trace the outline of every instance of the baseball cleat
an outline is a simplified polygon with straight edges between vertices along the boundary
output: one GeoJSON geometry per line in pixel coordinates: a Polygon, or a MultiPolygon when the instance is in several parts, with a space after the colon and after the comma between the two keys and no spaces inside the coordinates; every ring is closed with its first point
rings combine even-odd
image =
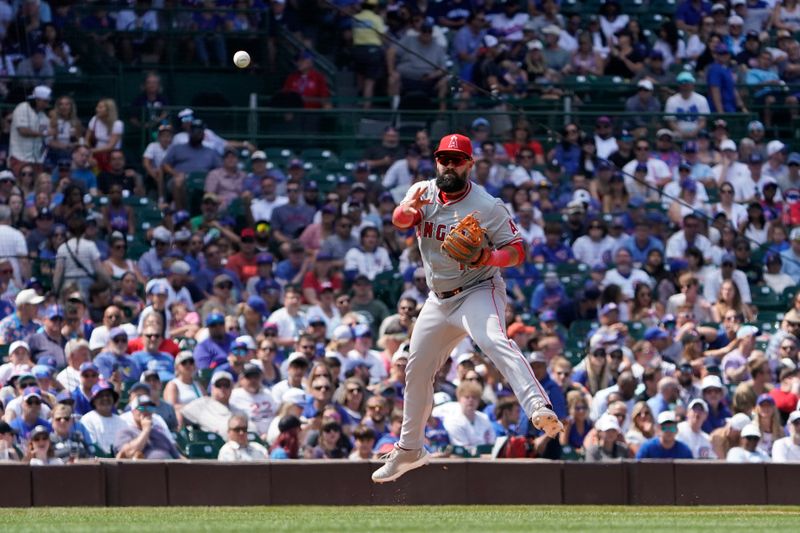
{"type": "Polygon", "coordinates": [[[427,451],[423,448],[416,450],[403,450],[395,445],[395,448],[389,453],[380,458],[385,459],[386,463],[372,474],[372,481],[376,483],[384,483],[396,480],[408,471],[415,469],[428,464],[430,457],[427,451]]]}
{"type": "Polygon", "coordinates": [[[564,429],[563,425],[553,411],[547,407],[543,407],[536,411],[532,419],[533,426],[542,431],[550,438],[556,438],[564,429]]]}

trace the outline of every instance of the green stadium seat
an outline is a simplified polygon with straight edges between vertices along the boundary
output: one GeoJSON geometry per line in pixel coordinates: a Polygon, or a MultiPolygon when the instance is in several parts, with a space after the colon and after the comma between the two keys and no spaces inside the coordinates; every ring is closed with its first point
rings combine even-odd
{"type": "Polygon", "coordinates": [[[589,320],[576,320],[570,325],[569,332],[570,337],[586,341],[586,337],[590,331],[598,327],[599,327],[599,323],[589,320]]]}
{"type": "Polygon", "coordinates": [[[642,340],[646,329],[645,325],[641,322],[627,322],[628,332],[631,337],[636,340],[642,340]]]}
{"type": "Polygon", "coordinates": [[[765,310],[784,310],[784,302],[782,297],[775,293],[772,289],[767,286],[751,286],[752,302],[760,311],[765,310]]]}
{"type": "Polygon", "coordinates": [[[781,296],[784,302],[785,309],[793,308],[793,301],[795,296],[800,289],[800,285],[796,285],[791,287],[788,287],[782,292],[781,296]]]}
{"type": "Polygon", "coordinates": [[[381,300],[391,309],[395,308],[403,289],[403,279],[400,273],[393,271],[387,271],[377,275],[373,281],[374,293],[376,298],[381,300]]]}
{"type": "Polygon", "coordinates": [[[198,443],[189,443],[185,450],[185,455],[190,459],[217,459],[219,452],[219,448],[216,447],[209,443],[196,442],[198,443]]]}

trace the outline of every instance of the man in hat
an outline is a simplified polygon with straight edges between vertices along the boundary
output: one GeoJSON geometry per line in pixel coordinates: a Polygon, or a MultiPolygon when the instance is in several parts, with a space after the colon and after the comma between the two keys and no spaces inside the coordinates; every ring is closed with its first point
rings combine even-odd
{"type": "Polygon", "coordinates": [[[206,172],[222,166],[222,160],[216,151],[204,145],[205,125],[200,119],[182,123],[188,125],[188,139],[182,142],[176,142],[180,134],[176,135],[171,146],[167,151],[162,162],[162,169],[165,176],[169,176],[165,184],[165,189],[172,194],[177,209],[185,209],[185,182],[189,174],[195,172],[206,172]]]}
{"type": "MultiPolygon", "coordinates": [[[[241,411],[230,404],[230,399],[234,382],[233,376],[229,372],[219,371],[213,374],[210,381],[211,394],[198,398],[185,405],[182,410],[182,415],[187,423],[199,425],[202,430],[219,434],[224,440],[228,439],[227,425],[231,415],[238,414],[247,417],[247,412],[241,411]]],[[[248,423],[248,431],[255,431],[255,426],[251,419],[248,423]]]]}
{"type": "Polygon", "coordinates": [[[245,172],[239,168],[239,164],[238,153],[232,149],[226,149],[223,155],[221,166],[210,171],[205,180],[204,191],[216,194],[220,200],[222,209],[227,208],[233,200],[245,194],[243,187],[246,176],[245,172]]]}
{"type": "Polygon", "coordinates": [[[147,394],[141,394],[133,398],[130,405],[133,424],[119,431],[116,436],[114,447],[117,452],[117,458],[124,459],[147,459],[152,460],[179,459],[180,455],[170,436],[164,433],[162,429],[153,423],[153,416],[156,411],[156,406],[147,394]]]}
{"type": "Polygon", "coordinates": [[[120,383],[130,381],[138,381],[142,370],[138,363],[127,354],[128,342],[128,335],[125,329],[121,327],[113,328],[109,333],[109,340],[104,349],[97,356],[94,361],[98,368],[103,379],[115,383],[120,383]]]}
{"type": "Polygon", "coordinates": [[[302,98],[304,109],[328,109],[332,107],[330,100],[330,91],[325,76],[314,68],[314,54],[309,50],[301,50],[296,57],[296,70],[288,75],[284,81],[282,89],[284,92],[297,94],[302,98]]]}
{"type": "Polygon", "coordinates": [[[688,404],[687,411],[687,420],[683,421],[678,424],[678,434],[677,439],[687,445],[690,449],[694,457],[698,459],[716,459],[717,457],[713,450],[709,435],[702,430],[702,426],[708,415],[708,405],[701,399],[698,398],[693,400],[688,404]]]}
{"type": "Polygon", "coordinates": [[[46,308],[44,314],[44,323],[41,331],[28,336],[27,341],[30,347],[32,358],[38,361],[39,357],[47,355],[55,357],[57,367],[62,368],[67,365],[64,350],[68,338],[62,335],[62,329],[64,317],[64,313],[62,307],[58,305],[51,305],[46,308]]]}
{"type": "Polygon", "coordinates": [[[770,456],[759,448],[759,443],[761,439],[761,432],[756,424],[750,423],[741,430],[741,434],[739,446],[731,448],[728,452],[726,458],[726,462],[739,463],[764,463],[771,462],[770,456]]]}
{"type": "Polygon", "coordinates": [[[665,112],[675,115],[668,115],[666,119],[670,127],[680,138],[691,139],[695,137],[698,131],[706,127],[706,117],[710,112],[708,101],[704,96],[694,90],[696,81],[694,75],[687,71],[682,71],[676,78],[678,85],[678,92],[666,100],[665,107],[665,112]]]}
{"type": "Polygon", "coordinates": [[[228,257],[226,267],[234,272],[237,276],[242,284],[246,284],[250,278],[257,275],[257,253],[255,239],[255,231],[249,227],[243,229],[240,233],[240,247],[238,252],[228,257]]]}
{"type": "Polygon", "coordinates": [[[677,439],[678,428],[676,414],[672,411],[664,411],[658,415],[657,420],[659,434],[643,443],[636,454],[636,459],[692,459],[693,455],[689,447],[677,439]]]}
{"type": "Polygon", "coordinates": [[[115,405],[119,398],[118,394],[109,383],[102,381],[94,385],[91,390],[91,404],[92,410],[81,417],[81,424],[86,428],[92,441],[105,456],[114,456],[118,451],[115,446],[117,435],[129,426],[114,410],[115,405]]]}
{"type": "Polygon", "coordinates": [[[501,202],[481,189],[472,187],[468,177],[473,167],[472,144],[469,138],[458,134],[448,134],[441,139],[436,153],[437,179],[414,184],[393,214],[393,222],[398,228],[407,229],[417,225],[420,229],[419,243],[423,264],[435,298],[429,298],[422,309],[412,335],[406,378],[406,393],[400,439],[384,465],[372,474],[373,481],[382,483],[395,480],[408,471],[427,464],[429,457],[423,446],[424,431],[434,391],[434,379],[446,356],[468,333],[509,382],[534,425],[553,439],[563,430],[563,426],[519,348],[506,338],[505,315],[497,310],[505,308],[505,291],[499,269],[519,264],[525,256],[517,228],[501,202]],[[477,261],[467,265],[455,260],[441,250],[449,227],[471,212],[475,212],[492,245],[481,250],[477,261]]]}
{"type": "Polygon", "coordinates": [[[778,439],[773,443],[772,450],[772,461],[775,463],[800,463],[800,410],[795,410],[789,414],[787,424],[789,431],[789,436],[778,439]]]}
{"type": "Polygon", "coordinates": [[[781,252],[781,258],[783,262],[782,271],[783,273],[787,274],[796,280],[800,279],[800,227],[796,227],[791,230],[789,236],[790,244],[789,248],[781,252]]]}
{"type": "Polygon", "coordinates": [[[239,381],[239,386],[232,391],[230,399],[230,404],[241,411],[249,414],[250,419],[255,426],[258,432],[265,440],[268,429],[280,406],[280,402],[276,400],[272,392],[262,385],[263,373],[261,366],[253,363],[244,364],[239,381]]]}
{"type": "Polygon", "coordinates": [[[9,158],[8,165],[13,174],[17,175],[24,164],[32,164],[35,175],[41,172],[45,154],[45,144],[44,140],[49,131],[49,118],[44,111],[49,107],[52,90],[46,85],[35,86],[27,99],[16,106],[12,114],[9,145],[9,158]]]}
{"type": "Polygon", "coordinates": [[[218,312],[212,312],[206,317],[205,324],[208,329],[209,336],[197,345],[194,352],[196,362],[198,369],[213,368],[226,362],[227,356],[231,346],[235,339],[233,334],[226,332],[225,327],[225,316],[218,312]]]}
{"type": "Polygon", "coordinates": [[[0,321],[0,344],[10,344],[15,341],[22,340],[38,331],[40,324],[36,321],[39,306],[45,299],[37,293],[35,289],[24,289],[18,293],[15,299],[15,312],[0,321]]]}

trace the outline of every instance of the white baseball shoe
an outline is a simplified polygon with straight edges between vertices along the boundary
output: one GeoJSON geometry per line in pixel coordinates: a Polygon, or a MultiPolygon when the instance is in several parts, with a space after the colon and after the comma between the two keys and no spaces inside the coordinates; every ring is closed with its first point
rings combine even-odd
{"type": "Polygon", "coordinates": [[[385,459],[386,463],[372,474],[372,481],[376,483],[384,483],[396,480],[408,471],[415,469],[428,464],[430,457],[427,451],[423,448],[416,450],[404,450],[395,445],[394,449],[380,458],[385,459]]]}
{"type": "Polygon", "coordinates": [[[555,413],[550,409],[546,407],[542,407],[533,415],[532,420],[533,425],[538,429],[543,431],[549,438],[556,438],[558,434],[564,431],[563,425],[560,421],[555,413]]]}

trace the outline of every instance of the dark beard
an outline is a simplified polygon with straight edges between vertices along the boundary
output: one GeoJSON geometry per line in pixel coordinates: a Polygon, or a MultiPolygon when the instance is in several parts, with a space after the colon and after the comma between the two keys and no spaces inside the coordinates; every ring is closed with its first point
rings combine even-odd
{"type": "Polygon", "coordinates": [[[453,193],[462,190],[466,184],[466,180],[460,176],[454,171],[450,170],[446,170],[436,178],[436,186],[442,191],[446,193],[453,193]]]}

